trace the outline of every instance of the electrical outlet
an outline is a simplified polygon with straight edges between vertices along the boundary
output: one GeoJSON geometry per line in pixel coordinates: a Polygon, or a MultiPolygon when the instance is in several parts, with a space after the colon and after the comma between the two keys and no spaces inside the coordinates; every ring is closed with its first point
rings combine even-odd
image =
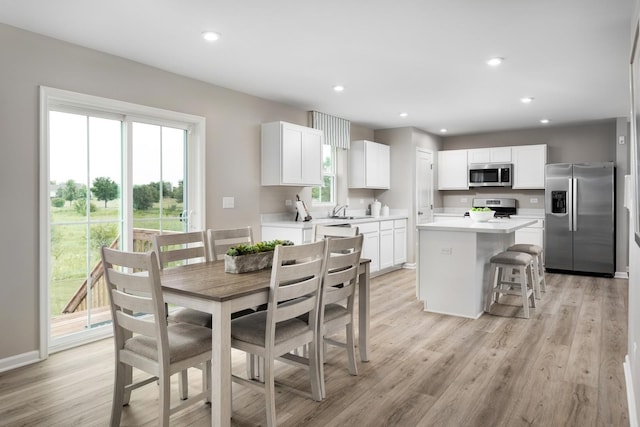
{"type": "Polygon", "coordinates": [[[292,200],[287,200],[289,199],[285,200],[285,206],[292,206],[292,200]]]}
{"type": "Polygon", "coordinates": [[[359,199],[360,204],[364,204],[365,200],[364,202],[364,199],[359,199]]]}
{"type": "Polygon", "coordinates": [[[462,197],[460,200],[461,203],[466,203],[468,202],[468,198],[466,197],[462,197]]]}
{"type": "Polygon", "coordinates": [[[222,208],[225,209],[230,209],[234,208],[234,206],[235,202],[234,197],[223,197],[222,204],[222,208]]]}
{"type": "Polygon", "coordinates": [[[618,139],[618,144],[623,145],[625,144],[625,136],[619,136],[618,139]]]}
{"type": "Polygon", "coordinates": [[[448,247],[450,248],[441,248],[441,254],[444,255],[452,255],[452,248],[448,247]]]}
{"type": "Polygon", "coordinates": [[[538,204],[539,201],[538,198],[530,198],[530,203],[533,204],[538,204]]]}

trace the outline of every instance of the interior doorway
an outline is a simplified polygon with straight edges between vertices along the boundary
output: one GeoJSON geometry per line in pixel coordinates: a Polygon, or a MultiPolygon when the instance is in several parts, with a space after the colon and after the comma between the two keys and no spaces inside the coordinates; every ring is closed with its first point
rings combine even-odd
{"type": "Polygon", "coordinates": [[[417,147],[416,154],[416,225],[431,222],[433,221],[433,152],[417,147]]]}

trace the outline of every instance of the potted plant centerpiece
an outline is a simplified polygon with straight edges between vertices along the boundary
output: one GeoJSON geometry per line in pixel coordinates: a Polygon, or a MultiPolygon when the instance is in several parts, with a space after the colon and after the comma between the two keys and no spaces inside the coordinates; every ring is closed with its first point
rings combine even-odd
{"type": "Polygon", "coordinates": [[[275,248],[278,245],[293,245],[293,242],[286,240],[273,240],[271,241],[259,242],[255,244],[240,244],[229,249],[226,253],[224,258],[225,262],[225,272],[232,273],[241,273],[259,270],[271,267],[275,248]]]}

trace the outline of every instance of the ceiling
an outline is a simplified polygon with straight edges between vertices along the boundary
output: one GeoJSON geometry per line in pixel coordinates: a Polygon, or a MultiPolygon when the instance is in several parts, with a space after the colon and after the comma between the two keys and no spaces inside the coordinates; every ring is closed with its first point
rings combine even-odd
{"type": "Polygon", "coordinates": [[[207,0],[0,0],[0,22],[146,64],[168,71],[307,110],[326,112],[374,129],[413,126],[438,135],[443,127],[452,135],[542,126],[539,119],[550,118],[549,126],[628,116],[628,68],[633,0],[333,0],[247,0],[229,1],[207,0]],[[222,34],[217,43],[205,42],[200,35],[206,29],[222,34]],[[485,62],[493,56],[504,57],[502,66],[491,68],[485,62]],[[519,102],[526,95],[535,99],[529,105],[519,102]],[[331,89],[338,83],[346,88],[340,94],[331,89]]]}

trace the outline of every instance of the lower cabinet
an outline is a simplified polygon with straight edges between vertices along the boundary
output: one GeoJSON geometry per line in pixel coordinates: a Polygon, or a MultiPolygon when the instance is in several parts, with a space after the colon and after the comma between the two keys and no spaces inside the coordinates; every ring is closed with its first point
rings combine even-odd
{"type": "MultiPolygon", "coordinates": [[[[359,232],[363,235],[363,242],[362,257],[371,259],[370,271],[375,272],[405,263],[407,259],[407,219],[389,219],[383,220],[352,224],[359,228],[359,232]]],[[[295,244],[310,243],[313,239],[313,228],[301,228],[263,225],[261,229],[262,234],[261,239],[265,241],[278,239],[283,240],[290,240],[295,244]]]]}
{"type": "Polygon", "coordinates": [[[362,258],[367,258],[371,260],[370,268],[370,272],[375,272],[380,270],[380,258],[379,254],[380,244],[379,222],[373,222],[369,223],[358,223],[359,231],[363,236],[362,258]]]}

